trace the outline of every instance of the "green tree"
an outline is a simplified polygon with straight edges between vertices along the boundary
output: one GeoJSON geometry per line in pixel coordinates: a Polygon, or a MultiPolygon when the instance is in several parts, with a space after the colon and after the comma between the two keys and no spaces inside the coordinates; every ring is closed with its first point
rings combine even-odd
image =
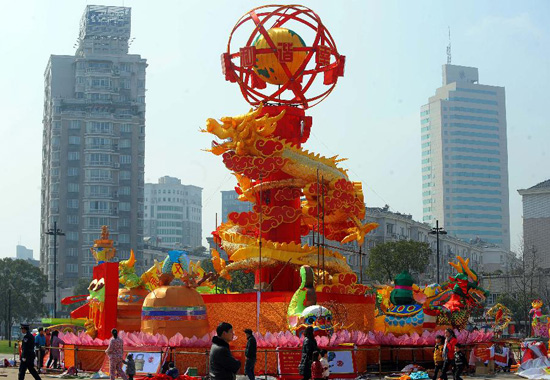
{"type": "Polygon", "coordinates": [[[207,256],[207,248],[203,246],[198,246],[191,250],[191,254],[198,256],[207,256]]]}
{"type": "Polygon", "coordinates": [[[48,288],[47,277],[35,266],[25,260],[15,260],[8,258],[0,259],[0,283],[3,288],[0,298],[0,318],[4,323],[6,337],[8,334],[8,330],[15,321],[30,321],[45,314],[45,308],[43,304],[43,299],[48,288]],[[11,289],[11,320],[8,319],[8,289],[11,289]]]}
{"type": "MultiPolygon", "coordinates": [[[[218,278],[218,279],[215,283],[219,290],[220,290],[224,293],[228,291],[235,292],[244,292],[253,289],[255,280],[253,272],[246,273],[246,272],[241,270],[231,271],[231,281],[222,278],[218,278]]],[[[203,269],[207,272],[215,272],[211,259],[205,259],[200,262],[203,269]]]]}
{"type": "Polygon", "coordinates": [[[88,288],[92,280],[91,278],[79,278],[76,285],[74,286],[73,290],[73,294],[74,296],[81,295],[88,295],[89,293],[88,288]]]}
{"type": "MultiPolygon", "coordinates": [[[[87,278],[79,278],[76,284],[73,288],[73,296],[85,295],[89,294],[88,286],[92,280],[91,278],[87,278]]],[[[62,305],[61,308],[62,311],[70,314],[70,312],[76,309],[86,303],[88,301],[84,300],[79,302],[67,305],[62,305]]]]}
{"type": "Polygon", "coordinates": [[[410,241],[401,240],[401,241],[382,243],[377,245],[370,250],[369,263],[366,270],[367,274],[371,279],[383,282],[390,282],[394,280],[395,276],[405,270],[420,273],[425,270],[429,262],[429,258],[432,253],[429,244],[410,240],[410,241]]]}

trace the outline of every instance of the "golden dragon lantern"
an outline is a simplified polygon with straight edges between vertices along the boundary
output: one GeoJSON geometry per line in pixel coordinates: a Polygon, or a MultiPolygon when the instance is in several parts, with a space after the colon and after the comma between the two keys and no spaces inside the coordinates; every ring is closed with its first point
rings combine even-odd
{"type": "Polygon", "coordinates": [[[244,97],[253,107],[249,113],[234,117],[223,117],[220,121],[209,119],[205,130],[223,141],[213,144],[211,152],[222,157],[225,165],[237,178],[239,199],[254,203],[253,211],[229,214],[227,222],[221,224],[213,234],[217,244],[226,251],[229,259],[227,263],[214,251],[215,266],[223,276],[228,277],[231,270],[241,269],[254,270],[256,275],[256,288],[278,291],[290,291],[299,286],[298,266],[309,265],[324,274],[344,273],[352,271],[340,253],[324,248],[321,261],[317,247],[301,244],[301,238],[313,230],[329,239],[344,243],[355,241],[362,245],[366,233],[378,225],[364,223],[365,205],[361,183],[350,181],[345,169],[338,167],[338,157],[328,158],[309,152],[300,146],[309,139],[312,120],[304,111],[325,99],[334,89],[338,80],[344,73],[345,57],[338,52],[335,42],[317,14],[307,7],[297,5],[271,6],[254,8],[239,19],[230,36],[226,52],[222,54],[222,68],[226,80],[238,84],[244,97]],[[237,30],[239,35],[249,32],[248,40],[236,41],[237,30]]]}

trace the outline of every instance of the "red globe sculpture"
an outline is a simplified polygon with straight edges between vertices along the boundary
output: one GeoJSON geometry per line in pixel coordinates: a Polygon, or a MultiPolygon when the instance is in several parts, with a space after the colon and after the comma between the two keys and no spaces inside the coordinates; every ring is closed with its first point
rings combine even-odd
{"type": "Polygon", "coordinates": [[[245,100],[252,105],[267,104],[293,106],[305,109],[312,107],[326,98],[334,88],[339,77],[344,75],[345,56],[339,54],[332,36],[323,24],[319,16],[309,8],[298,5],[267,5],[250,10],[236,23],[230,35],[226,51],[222,56],[222,69],[226,80],[238,83],[245,100]],[[249,35],[245,46],[232,46],[235,35],[245,33],[249,35]],[[322,84],[315,80],[320,74],[324,74],[322,84]]]}

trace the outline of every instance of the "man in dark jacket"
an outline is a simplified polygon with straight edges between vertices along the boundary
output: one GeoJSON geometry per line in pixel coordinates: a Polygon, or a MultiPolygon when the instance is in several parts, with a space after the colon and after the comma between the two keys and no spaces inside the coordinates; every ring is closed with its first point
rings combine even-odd
{"type": "Polygon", "coordinates": [[[245,368],[244,373],[248,376],[249,380],[255,380],[255,376],[254,372],[256,360],[257,352],[257,343],[255,337],[254,337],[251,329],[245,329],[244,332],[247,338],[247,343],[245,351],[245,358],[246,356],[245,364],[245,368]]]}
{"type": "Polygon", "coordinates": [[[229,344],[233,339],[234,335],[232,325],[226,322],[222,322],[217,326],[216,331],[217,336],[213,336],[209,360],[210,364],[210,369],[209,374],[211,380],[234,380],[239,369],[240,369],[241,363],[231,355],[229,344]]]}
{"type": "Polygon", "coordinates": [[[23,335],[21,347],[21,361],[19,369],[18,380],[24,380],[27,369],[32,376],[37,380],[42,380],[34,367],[35,353],[35,340],[33,335],[29,332],[30,328],[28,324],[21,323],[21,331],[23,335]]]}

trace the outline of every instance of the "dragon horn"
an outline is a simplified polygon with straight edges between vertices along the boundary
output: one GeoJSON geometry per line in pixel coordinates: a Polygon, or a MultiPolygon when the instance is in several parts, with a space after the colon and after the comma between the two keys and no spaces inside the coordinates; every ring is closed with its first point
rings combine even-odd
{"type": "Polygon", "coordinates": [[[459,265],[461,264],[457,263],[449,262],[449,266],[450,265],[454,268],[455,268],[458,273],[463,273],[463,268],[459,265]]]}
{"type": "Polygon", "coordinates": [[[463,272],[464,273],[465,273],[469,276],[475,281],[479,280],[478,279],[478,277],[476,273],[472,271],[469,267],[469,258],[465,260],[460,256],[457,256],[457,258],[460,262],[462,264],[463,272]]]}
{"type": "Polygon", "coordinates": [[[134,267],[136,261],[135,256],[132,248],[131,251],[129,259],[127,260],[127,264],[130,268],[134,267]]]}

